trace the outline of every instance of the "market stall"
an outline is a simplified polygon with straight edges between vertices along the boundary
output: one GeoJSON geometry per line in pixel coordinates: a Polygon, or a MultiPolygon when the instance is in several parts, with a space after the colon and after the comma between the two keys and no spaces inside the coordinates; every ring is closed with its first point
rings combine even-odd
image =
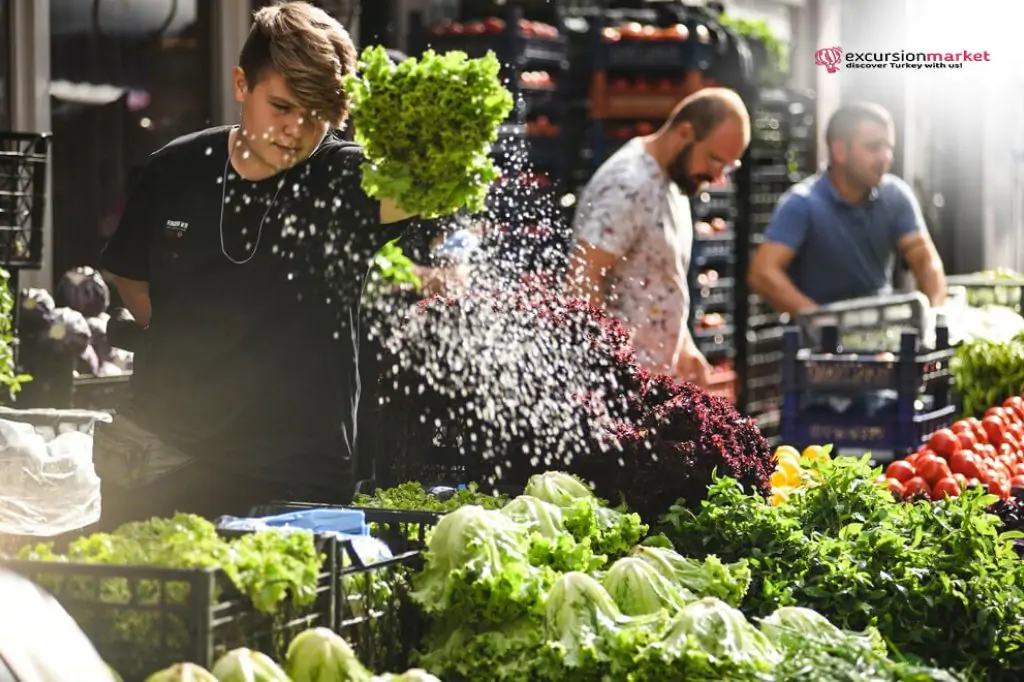
{"type": "MultiPolygon", "coordinates": [[[[109,679],[130,682],[606,681],[707,680],[739,681],[1008,682],[1024,677],[1024,487],[1024,340],[1020,277],[983,276],[951,281],[951,304],[933,311],[916,294],[838,304],[783,329],[778,319],[739,323],[763,302],[730,300],[743,261],[722,253],[755,245],[752,221],[797,174],[779,148],[806,150],[810,115],[776,92],[764,101],[790,113],[762,117],[759,137],[778,143],[762,169],[741,181],[763,196],[746,206],[748,234],[737,234],[736,188],[714,188],[699,203],[696,333],[723,373],[758,379],[759,412],[778,412],[783,446],[774,447],[738,395],[752,388],[707,391],[640,368],[625,328],[605,312],[527,278],[485,279],[452,295],[424,296],[409,259],[393,242],[373,255],[360,302],[376,325],[382,371],[371,391],[381,414],[370,449],[351,459],[355,490],[348,505],[272,499],[240,516],[144,518],[98,534],[85,529],[98,519],[102,501],[92,453],[94,428],[112,418],[106,411],[0,409],[6,503],[0,506],[0,565],[52,594],[109,668],[109,679]],[[778,358],[736,357],[737,348],[760,349],[770,327],[778,358]]],[[[363,53],[362,73],[347,82],[354,122],[370,161],[362,169],[362,188],[428,218],[485,210],[498,170],[486,152],[517,107],[498,82],[499,60],[430,53],[396,67],[381,48],[363,53]],[[442,120],[450,121],[453,134],[416,137],[442,120]]],[[[54,292],[27,291],[21,303],[23,341],[36,340],[57,368],[36,378],[125,376],[131,360],[109,343],[109,292],[98,272],[85,268],[69,273],[54,292]]],[[[432,27],[441,43],[497,45],[515,54],[513,90],[539,104],[551,84],[528,64],[560,66],[569,48],[559,26],[525,19],[517,8],[501,20],[432,27]]],[[[635,71],[640,40],[677,52],[690,68],[736,36],[723,30],[715,44],[705,22],[609,26],[603,17],[586,29],[602,59],[635,71]],[[683,30],[700,38],[684,47],[683,30]]],[[[609,111],[659,100],[649,89],[609,84],[596,73],[600,145],[610,142],[609,111]]],[[[561,138],[538,118],[525,123],[534,137],[561,138]]]]}

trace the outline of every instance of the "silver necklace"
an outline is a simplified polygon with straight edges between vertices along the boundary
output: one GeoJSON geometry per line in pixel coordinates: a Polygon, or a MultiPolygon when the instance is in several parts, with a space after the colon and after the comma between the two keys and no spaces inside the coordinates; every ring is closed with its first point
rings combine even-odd
{"type": "Polygon", "coordinates": [[[290,168],[286,171],[279,182],[276,190],[259,224],[256,240],[252,252],[243,260],[237,260],[228,253],[225,245],[224,226],[224,211],[226,200],[226,188],[233,149],[229,149],[229,153],[222,174],[222,193],[219,222],[219,232],[221,249],[223,254],[228,260],[237,265],[244,265],[251,261],[257,253],[260,243],[264,224],[277,199],[280,192],[286,181],[290,168]]]}

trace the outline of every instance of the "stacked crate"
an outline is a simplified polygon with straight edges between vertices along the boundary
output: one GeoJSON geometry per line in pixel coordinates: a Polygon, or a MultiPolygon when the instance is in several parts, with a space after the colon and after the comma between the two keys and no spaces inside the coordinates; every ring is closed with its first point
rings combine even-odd
{"type": "Polygon", "coordinates": [[[952,399],[952,379],[949,365],[956,352],[949,344],[948,328],[941,324],[936,327],[934,341],[926,345],[923,334],[912,328],[905,328],[900,335],[896,353],[845,347],[842,338],[851,336],[842,325],[827,325],[817,328],[818,338],[809,342],[798,327],[789,327],[784,331],[782,374],[783,399],[781,433],[784,442],[799,448],[828,442],[838,449],[868,450],[881,462],[917,450],[936,430],[950,426],[958,411],[952,399]]]}
{"type": "Polygon", "coordinates": [[[462,6],[457,20],[445,19],[426,26],[419,17],[414,18],[410,41],[417,53],[432,49],[438,52],[459,50],[476,59],[492,51],[502,65],[502,79],[514,98],[515,109],[501,128],[492,152],[505,178],[503,191],[491,193],[488,209],[494,221],[495,238],[503,244],[502,250],[519,261],[515,264],[526,272],[548,272],[562,266],[567,248],[566,235],[556,227],[560,217],[551,211],[563,193],[569,157],[566,135],[568,124],[568,101],[564,91],[567,81],[569,44],[560,15],[550,9],[527,14],[522,6],[476,7],[462,6]]]}
{"type": "Polygon", "coordinates": [[[776,204],[787,189],[816,171],[814,106],[811,96],[782,89],[761,90],[751,109],[752,141],[736,178],[738,197],[736,268],[742,275],[738,277],[736,290],[737,346],[738,403],[742,412],[755,419],[765,436],[771,439],[777,439],[781,415],[781,374],[783,319],[759,296],[750,292],[745,280],[753,254],[759,246],[776,204]]]}
{"type": "Polygon", "coordinates": [[[691,302],[690,331],[697,346],[712,366],[713,372],[709,392],[719,395],[735,403],[737,396],[736,374],[734,368],[736,352],[735,340],[736,250],[735,223],[737,215],[735,187],[728,178],[719,184],[709,187],[691,200],[694,224],[694,239],[690,267],[690,298],[691,302]]]}

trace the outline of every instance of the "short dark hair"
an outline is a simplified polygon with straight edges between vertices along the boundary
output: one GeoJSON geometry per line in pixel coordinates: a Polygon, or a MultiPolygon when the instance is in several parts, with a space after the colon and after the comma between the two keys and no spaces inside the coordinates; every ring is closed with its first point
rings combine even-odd
{"type": "Polygon", "coordinates": [[[270,68],[279,72],[301,105],[315,115],[338,127],[342,126],[348,115],[348,100],[343,87],[343,78],[355,72],[357,56],[353,42],[343,26],[323,10],[306,2],[287,1],[261,8],[253,14],[254,23],[240,53],[239,65],[244,72],[248,87],[253,90],[270,68]]]}
{"type": "Polygon", "coordinates": [[[667,126],[673,128],[687,121],[692,126],[695,139],[699,141],[705,139],[721,123],[731,117],[736,118],[749,128],[749,121],[743,101],[735,92],[722,88],[705,88],[692,94],[681,101],[668,119],[667,126]]]}
{"type": "Polygon", "coordinates": [[[892,133],[894,129],[893,119],[887,110],[880,105],[870,102],[856,102],[843,105],[835,111],[829,120],[826,129],[826,144],[830,150],[833,143],[837,141],[850,141],[857,127],[864,122],[870,122],[885,126],[892,133]]]}

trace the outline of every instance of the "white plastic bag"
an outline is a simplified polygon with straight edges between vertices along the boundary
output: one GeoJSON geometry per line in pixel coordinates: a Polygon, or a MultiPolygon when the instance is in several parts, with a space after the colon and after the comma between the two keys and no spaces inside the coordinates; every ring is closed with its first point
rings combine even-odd
{"type": "Polygon", "coordinates": [[[112,417],[108,413],[79,410],[59,410],[47,409],[17,410],[0,407],[0,535],[54,536],[87,526],[99,520],[101,508],[100,480],[96,473],[93,460],[93,432],[96,422],[110,422],[112,417]]]}
{"type": "Polygon", "coordinates": [[[74,621],[56,600],[27,579],[8,571],[0,571],[0,657],[19,682],[112,682],[115,678],[93,646],[74,621]]]}

